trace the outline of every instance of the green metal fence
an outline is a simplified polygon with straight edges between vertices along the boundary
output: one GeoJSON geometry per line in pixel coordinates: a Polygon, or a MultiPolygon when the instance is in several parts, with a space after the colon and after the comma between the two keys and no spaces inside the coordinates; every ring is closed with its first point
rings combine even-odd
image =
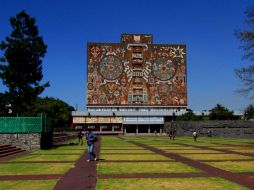
{"type": "Polygon", "coordinates": [[[43,133],[52,132],[52,128],[50,124],[50,119],[44,116],[39,116],[41,117],[0,117],[0,133],[43,133]]]}

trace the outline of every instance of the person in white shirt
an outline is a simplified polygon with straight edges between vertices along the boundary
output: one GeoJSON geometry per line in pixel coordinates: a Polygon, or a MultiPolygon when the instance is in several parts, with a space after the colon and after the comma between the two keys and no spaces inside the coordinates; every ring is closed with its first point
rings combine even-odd
{"type": "Polygon", "coordinates": [[[197,139],[197,135],[198,136],[196,131],[194,131],[193,134],[194,141],[198,140],[197,139]]]}

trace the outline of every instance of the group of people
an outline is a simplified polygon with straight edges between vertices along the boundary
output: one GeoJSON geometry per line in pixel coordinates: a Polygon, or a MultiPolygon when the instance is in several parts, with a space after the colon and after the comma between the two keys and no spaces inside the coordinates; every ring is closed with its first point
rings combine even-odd
{"type": "MultiPolygon", "coordinates": [[[[170,140],[175,140],[176,133],[176,129],[174,128],[175,129],[171,129],[168,133],[170,140]]],[[[192,133],[194,141],[196,141],[198,136],[198,134],[195,129],[193,133],[192,133]]]]}
{"type": "Polygon", "coordinates": [[[94,152],[94,144],[97,140],[97,136],[93,133],[92,133],[91,129],[87,128],[89,129],[87,129],[83,131],[80,130],[78,134],[79,142],[80,145],[83,145],[83,139],[85,139],[88,147],[87,151],[88,153],[88,157],[87,162],[90,162],[92,160],[92,156],[96,162],[97,158],[94,152]]]}
{"type": "MultiPolygon", "coordinates": [[[[97,158],[94,152],[94,144],[97,140],[97,136],[88,128],[88,129],[82,131],[81,129],[78,134],[79,144],[82,145],[83,145],[83,139],[85,139],[88,147],[87,153],[88,151],[88,157],[87,162],[90,162],[92,160],[92,156],[96,162],[97,158]]],[[[176,133],[176,129],[175,128],[171,130],[168,133],[170,140],[175,140],[176,133]]],[[[192,133],[194,141],[196,141],[198,136],[198,134],[195,129],[193,133],[192,133]]],[[[211,136],[211,132],[209,130],[208,135],[211,136]]]]}
{"type": "Polygon", "coordinates": [[[175,140],[176,133],[176,129],[173,129],[168,132],[168,133],[170,140],[175,140]]]}

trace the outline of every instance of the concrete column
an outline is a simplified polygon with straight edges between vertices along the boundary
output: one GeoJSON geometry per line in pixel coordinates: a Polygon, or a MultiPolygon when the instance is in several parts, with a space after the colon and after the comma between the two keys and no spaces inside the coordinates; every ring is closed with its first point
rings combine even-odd
{"type": "Polygon", "coordinates": [[[138,134],[139,133],[138,128],[138,124],[136,127],[136,134],[138,134]]]}
{"type": "Polygon", "coordinates": [[[112,132],[114,132],[114,125],[112,125],[112,132]]]}
{"type": "Polygon", "coordinates": [[[151,133],[150,128],[150,124],[148,127],[148,133],[151,133]]]}
{"type": "Polygon", "coordinates": [[[100,125],[100,131],[102,131],[102,127],[100,125]]]}
{"type": "Polygon", "coordinates": [[[162,133],[162,127],[160,127],[160,133],[162,133]]]}
{"type": "Polygon", "coordinates": [[[126,131],[126,127],[124,127],[124,133],[128,132],[126,131]]]}

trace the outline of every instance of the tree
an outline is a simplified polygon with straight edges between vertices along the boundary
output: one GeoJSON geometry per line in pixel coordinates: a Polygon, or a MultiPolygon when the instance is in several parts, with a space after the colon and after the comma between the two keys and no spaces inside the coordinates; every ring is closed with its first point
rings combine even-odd
{"type": "MultiPolygon", "coordinates": [[[[236,31],[236,35],[242,43],[243,45],[240,47],[244,50],[244,54],[243,58],[248,60],[252,62],[254,61],[254,7],[250,7],[245,12],[247,17],[246,22],[249,26],[249,29],[244,30],[240,31],[236,31]]],[[[251,64],[251,65],[237,69],[235,70],[236,74],[244,84],[243,88],[238,90],[238,92],[246,95],[250,95],[252,91],[253,93],[254,87],[254,64],[251,64]]],[[[252,94],[251,97],[253,97],[252,94]]]]}
{"type": "Polygon", "coordinates": [[[0,94],[0,117],[3,116],[7,115],[8,111],[6,107],[5,101],[6,103],[5,99],[5,95],[1,93],[0,94]]]}
{"type": "Polygon", "coordinates": [[[43,77],[42,70],[42,59],[45,55],[47,47],[43,42],[43,38],[39,36],[39,32],[38,28],[35,23],[35,18],[30,17],[24,10],[16,15],[16,17],[11,17],[10,22],[12,29],[10,36],[6,37],[5,40],[0,43],[0,48],[3,52],[3,55],[0,60],[1,64],[0,65],[0,78],[2,78],[3,84],[8,87],[8,92],[6,92],[7,100],[6,104],[11,104],[13,113],[15,116],[17,113],[21,114],[27,110],[29,106],[33,105],[35,101],[39,94],[43,92],[45,88],[49,86],[49,81],[43,84],[39,84],[43,77]]]}
{"type": "Polygon", "coordinates": [[[74,108],[63,101],[59,99],[57,99],[50,97],[47,97],[43,98],[37,98],[35,102],[35,105],[28,110],[27,111],[30,116],[37,116],[41,114],[45,114],[47,117],[51,119],[51,123],[54,128],[58,130],[69,128],[71,123],[71,111],[74,111],[74,108]]]}
{"type": "Polygon", "coordinates": [[[245,109],[244,114],[245,119],[248,119],[246,120],[250,119],[254,119],[254,108],[253,104],[251,104],[245,109]]]}
{"type": "Polygon", "coordinates": [[[229,111],[228,109],[223,106],[219,104],[217,104],[214,108],[210,110],[209,119],[214,120],[226,120],[235,119],[234,114],[233,116],[233,111],[229,111]]]}
{"type": "Polygon", "coordinates": [[[192,110],[189,111],[182,115],[177,117],[176,120],[189,121],[194,121],[199,120],[199,117],[194,114],[192,110]]]}

